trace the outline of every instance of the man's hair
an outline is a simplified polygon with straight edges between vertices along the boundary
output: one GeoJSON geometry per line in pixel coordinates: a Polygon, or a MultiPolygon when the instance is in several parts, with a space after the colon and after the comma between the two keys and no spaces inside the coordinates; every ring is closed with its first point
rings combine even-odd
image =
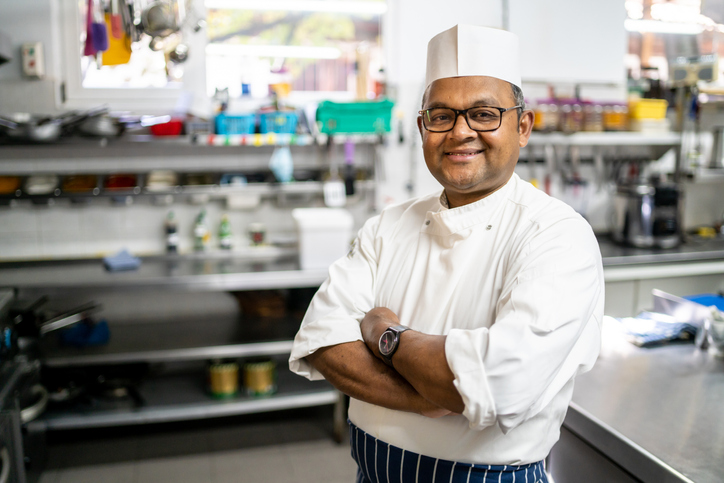
{"type": "MultiPolygon", "coordinates": [[[[515,105],[522,106],[522,107],[517,109],[518,122],[520,122],[521,117],[522,113],[525,109],[525,100],[524,95],[521,88],[511,83],[508,84],[511,86],[515,105]]],[[[429,93],[430,83],[425,90],[422,98],[421,109],[424,109],[425,104],[429,93]]]]}
{"type": "Polygon", "coordinates": [[[522,113],[525,109],[525,100],[524,95],[521,88],[511,83],[510,85],[512,89],[515,105],[523,106],[517,109],[518,122],[520,122],[521,117],[522,113]]]}

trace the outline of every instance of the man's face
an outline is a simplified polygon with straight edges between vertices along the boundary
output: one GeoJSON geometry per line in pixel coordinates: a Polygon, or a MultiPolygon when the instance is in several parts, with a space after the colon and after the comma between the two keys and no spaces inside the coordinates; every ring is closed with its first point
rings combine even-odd
{"type": "MultiPolygon", "coordinates": [[[[423,150],[426,164],[431,173],[444,188],[451,207],[461,206],[484,198],[504,185],[511,177],[518,159],[520,147],[527,145],[533,122],[533,114],[529,111],[524,111],[519,124],[517,110],[509,110],[502,115],[502,124],[497,130],[489,132],[478,132],[471,129],[463,116],[458,116],[451,131],[440,133],[429,132],[424,127],[420,116],[417,121],[422,137],[423,150]]],[[[431,84],[423,109],[435,107],[447,107],[460,110],[478,106],[488,106],[506,108],[514,106],[515,101],[510,84],[497,78],[478,76],[459,77],[438,79],[431,84]]]]}

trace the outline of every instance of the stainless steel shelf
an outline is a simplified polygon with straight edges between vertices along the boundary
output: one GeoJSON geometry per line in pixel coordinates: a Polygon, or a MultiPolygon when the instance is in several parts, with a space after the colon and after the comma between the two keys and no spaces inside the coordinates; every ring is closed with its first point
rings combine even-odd
{"type": "Polygon", "coordinates": [[[556,132],[552,133],[541,133],[535,132],[530,136],[529,146],[557,145],[564,146],[677,146],[681,144],[681,134],[676,132],[660,133],[618,132],[581,132],[569,134],[560,133],[556,132]]]}
{"type": "MultiPolygon", "coordinates": [[[[80,140],[70,139],[56,144],[44,145],[0,145],[0,174],[20,176],[34,174],[84,174],[145,173],[155,170],[171,170],[182,173],[215,172],[232,173],[254,171],[268,171],[270,158],[277,144],[265,142],[258,145],[226,142],[223,136],[216,136],[211,144],[192,143],[189,137],[168,140],[155,138],[147,139],[147,142],[137,142],[124,138],[111,140],[106,143],[100,143],[96,140],[80,140]],[[224,141],[217,145],[218,140],[224,141]]],[[[329,169],[329,157],[327,151],[326,136],[309,144],[293,144],[289,146],[294,160],[294,169],[329,169]]],[[[378,136],[354,136],[350,138],[356,145],[355,165],[367,169],[373,168],[377,149],[380,144],[378,136]]],[[[344,136],[334,137],[334,145],[347,141],[344,136]]]]}
{"type": "MultiPolygon", "coordinates": [[[[164,189],[141,187],[130,189],[108,189],[96,188],[91,191],[77,193],[73,192],[64,192],[58,188],[54,193],[42,195],[28,195],[19,190],[14,194],[0,194],[0,200],[20,200],[27,199],[34,200],[67,198],[74,199],[81,199],[131,197],[145,197],[174,196],[183,197],[199,195],[204,195],[211,199],[221,199],[235,195],[250,195],[262,197],[276,197],[290,195],[322,195],[325,183],[317,181],[302,181],[286,183],[252,183],[237,186],[223,185],[175,186],[164,189]]],[[[375,180],[356,180],[355,185],[356,192],[373,191],[375,187],[375,180]]]]}
{"type": "Polygon", "coordinates": [[[41,425],[50,430],[65,430],[168,422],[211,418],[334,404],[338,401],[339,393],[325,381],[309,381],[281,367],[278,371],[278,393],[267,397],[252,397],[241,395],[226,399],[215,399],[209,395],[205,387],[205,374],[201,372],[179,375],[160,376],[148,379],[139,386],[139,393],[145,402],[139,407],[129,400],[111,400],[95,399],[91,402],[76,404],[69,408],[50,407],[34,424],[41,425]]]}
{"type": "MultiPolygon", "coordinates": [[[[258,147],[267,145],[282,146],[293,146],[326,145],[330,136],[326,134],[311,135],[307,134],[299,134],[271,133],[257,134],[234,134],[230,135],[210,134],[199,134],[178,139],[179,141],[194,144],[213,146],[243,146],[258,147]]],[[[358,144],[379,144],[385,135],[369,134],[337,134],[332,136],[333,144],[343,144],[347,142],[358,144]]],[[[130,138],[134,141],[142,141],[147,139],[130,138]]]]}
{"type": "Polygon", "coordinates": [[[144,362],[170,362],[289,354],[292,346],[292,340],[301,322],[301,314],[293,316],[275,318],[243,317],[239,316],[217,317],[206,321],[193,318],[146,322],[110,324],[111,336],[108,344],[81,348],[61,346],[53,333],[40,340],[39,347],[43,364],[49,367],[75,367],[93,365],[144,362]]]}
{"type": "Polygon", "coordinates": [[[152,289],[187,291],[226,291],[313,287],[321,285],[328,275],[326,269],[312,270],[300,270],[296,255],[276,256],[267,252],[267,258],[253,258],[229,256],[224,258],[214,257],[203,258],[182,256],[174,257],[155,257],[143,258],[139,269],[130,271],[110,272],[105,269],[101,260],[97,259],[68,261],[0,264],[0,287],[51,292],[78,290],[94,292],[112,289],[134,291],[152,289]]]}
{"type": "Polygon", "coordinates": [[[637,265],[657,265],[664,264],[708,261],[712,262],[724,260],[724,237],[710,239],[692,236],[688,238],[686,242],[676,247],[664,249],[656,248],[640,248],[620,245],[614,242],[609,237],[600,236],[598,240],[603,260],[603,267],[621,267],[637,265]]]}

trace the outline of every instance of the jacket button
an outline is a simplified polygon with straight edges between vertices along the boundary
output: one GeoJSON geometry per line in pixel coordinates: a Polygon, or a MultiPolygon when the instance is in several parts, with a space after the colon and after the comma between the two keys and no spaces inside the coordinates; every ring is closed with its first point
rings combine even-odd
{"type": "Polygon", "coordinates": [[[429,225],[430,224],[430,220],[426,220],[425,225],[429,225]]]}

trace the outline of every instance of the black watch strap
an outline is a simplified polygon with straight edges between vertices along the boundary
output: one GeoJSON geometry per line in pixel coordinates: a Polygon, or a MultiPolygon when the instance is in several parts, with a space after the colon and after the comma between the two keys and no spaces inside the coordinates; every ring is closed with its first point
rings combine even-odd
{"type": "MultiPolygon", "coordinates": [[[[398,325],[387,328],[383,333],[380,339],[380,353],[384,362],[392,367],[392,357],[399,347],[400,341],[400,334],[405,331],[410,330],[410,328],[402,325],[398,325]],[[382,347],[382,341],[384,337],[385,339],[385,334],[392,334],[391,342],[392,344],[390,348],[389,352],[383,352],[382,347]]],[[[390,339],[388,335],[387,340],[389,341],[390,339]]]]}

